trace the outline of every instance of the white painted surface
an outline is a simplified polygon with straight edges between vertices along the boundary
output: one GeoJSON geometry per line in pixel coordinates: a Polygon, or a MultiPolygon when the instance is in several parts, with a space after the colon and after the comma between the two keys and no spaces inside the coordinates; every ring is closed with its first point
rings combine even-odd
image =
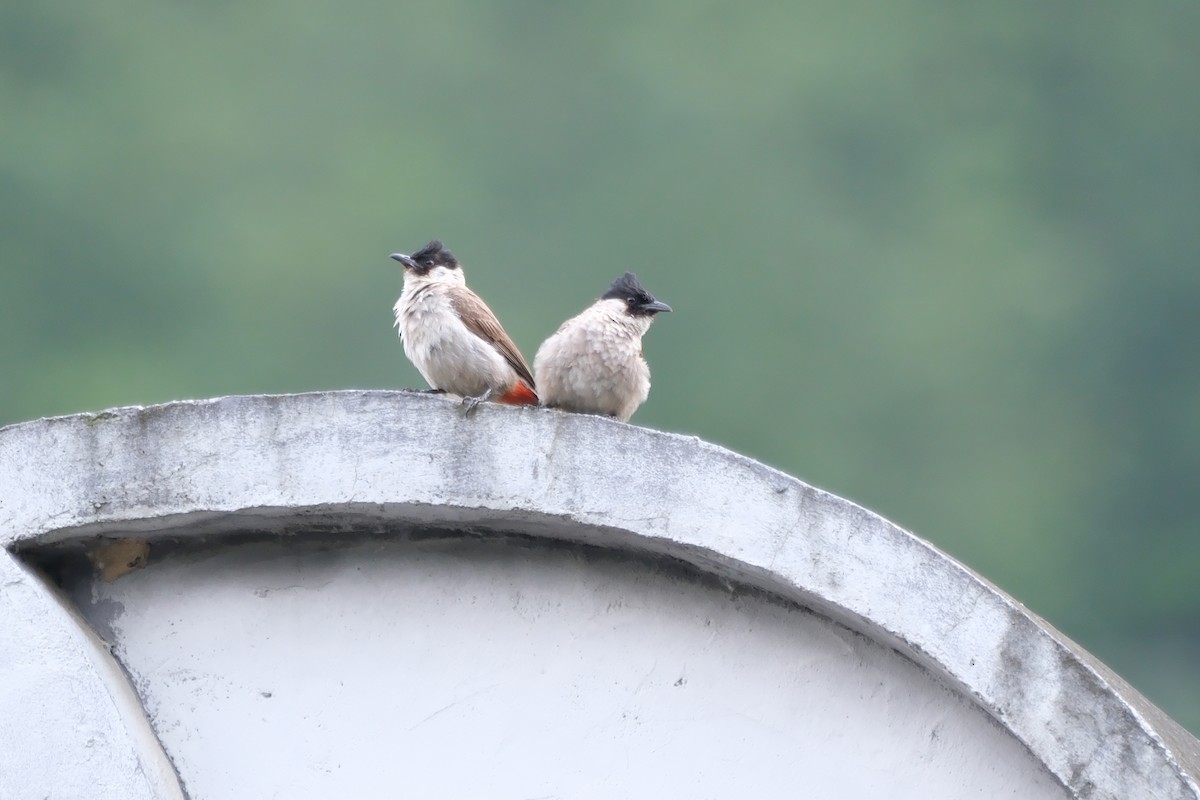
{"type": "MultiPolygon", "coordinates": [[[[450,531],[516,531],[539,541],[584,544],[622,553],[633,560],[677,559],[718,580],[738,582],[814,610],[888,648],[894,648],[927,670],[933,684],[950,686],[993,720],[1078,798],[1200,798],[1200,743],[1091,657],[1013,600],[926,543],[854,504],[695,438],[660,433],[603,419],[530,408],[484,407],[465,420],[453,400],[405,393],[342,392],[295,396],[226,398],[39,421],[0,430],[0,546],[34,552],[99,536],[191,540],[219,534],[235,542],[253,530],[339,537],[349,543],[371,534],[424,525],[450,531]]],[[[37,643],[0,639],[0,664],[57,658],[61,645],[37,643]]],[[[337,630],[319,603],[302,618],[284,618],[275,623],[295,632],[337,630]]],[[[106,691],[104,681],[76,670],[89,691],[106,691]]],[[[207,650],[195,662],[144,669],[202,669],[207,650]]],[[[45,598],[33,596],[13,602],[14,615],[45,598]]],[[[0,797],[20,779],[0,773],[0,797]]],[[[112,585],[115,592],[127,581],[149,580],[136,572],[112,585]]],[[[23,705],[8,696],[0,718],[23,705]]],[[[145,576],[158,574],[153,548],[145,576]]],[[[824,730],[838,731],[838,719],[825,719],[824,730]]],[[[854,773],[865,769],[861,761],[841,766],[854,773]]],[[[231,613],[227,624],[235,631],[242,619],[231,613]]],[[[262,740],[264,751],[281,745],[262,740]]]]}
{"type": "Polygon", "coordinates": [[[182,797],[173,772],[143,715],[141,704],[102,643],[33,576],[4,551],[0,550],[0,799],[11,800],[75,800],[79,798],[121,798],[125,800],[174,800],[182,797]]]}
{"type": "Polygon", "coordinates": [[[704,586],[642,562],[590,557],[513,542],[454,540],[382,543],[319,551],[272,545],[227,546],[203,556],[177,556],[99,588],[101,614],[113,600],[125,608],[110,621],[125,662],[192,800],[244,797],[326,798],[463,797],[512,798],[735,798],[792,795],[816,799],[1064,798],[1069,796],[1029,752],[978,709],[893,652],[810,613],[704,586]]]}

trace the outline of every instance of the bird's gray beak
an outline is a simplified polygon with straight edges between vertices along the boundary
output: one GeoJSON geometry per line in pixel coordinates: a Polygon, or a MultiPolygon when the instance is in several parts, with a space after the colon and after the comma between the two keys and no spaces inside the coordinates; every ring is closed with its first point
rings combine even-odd
{"type": "Polygon", "coordinates": [[[661,312],[671,312],[672,308],[668,305],[655,299],[654,301],[641,306],[642,310],[654,313],[661,312]]]}
{"type": "Polygon", "coordinates": [[[408,255],[400,253],[392,253],[389,258],[398,261],[408,268],[416,268],[416,262],[408,255]]]}

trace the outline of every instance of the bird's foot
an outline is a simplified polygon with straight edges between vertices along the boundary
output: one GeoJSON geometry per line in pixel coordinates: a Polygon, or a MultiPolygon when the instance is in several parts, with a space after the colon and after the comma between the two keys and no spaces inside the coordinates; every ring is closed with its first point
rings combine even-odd
{"type": "Polygon", "coordinates": [[[447,390],[436,388],[430,388],[428,389],[420,390],[424,393],[431,394],[445,394],[447,390]]]}
{"type": "Polygon", "coordinates": [[[464,410],[464,416],[470,417],[482,403],[486,402],[493,394],[490,388],[482,394],[476,397],[463,397],[462,406],[464,410]]]}

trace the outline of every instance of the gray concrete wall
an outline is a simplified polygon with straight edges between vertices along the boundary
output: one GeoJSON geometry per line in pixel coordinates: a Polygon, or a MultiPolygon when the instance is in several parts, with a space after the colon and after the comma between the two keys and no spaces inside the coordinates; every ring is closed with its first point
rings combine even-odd
{"type": "Polygon", "coordinates": [[[747,459],[693,439],[555,411],[488,406],[464,420],[451,400],[407,393],[344,392],[283,397],[230,398],[40,421],[0,430],[0,537],[10,573],[0,584],[0,681],[17,674],[33,689],[0,693],[0,731],[27,744],[0,754],[0,797],[178,797],[167,755],[190,797],[389,797],[412,793],[469,796],[742,796],[749,791],[798,791],[806,796],[1197,798],[1198,743],[1072,643],[961,565],[869,512],[747,459]],[[148,540],[146,564],[108,582],[90,568],[104,540],[148,540]],[[113,650],[113,657],[26,564],[48,571],[113,650]],[[75,789],[114,781],[120,789],[88,795],[75,789]]]}
{"type": "Polygon", "coordinates": [[[974,706],[895,652],[804,610],[710,585],[642,560],[606,558],[598,553],[503,539],[431,538],[399,543],[390,539],[318,550],[265,544],[181,554],[98,588],[99,611],[112,613],[113,640],[191,797],[383,798],[398,797],[766,797],[803,788],[806,797],[953,799],[965,794],[1019,800],[1069,796],[1028,751],[974,706]]]}
{"type": "Polygon", "coordinates": [[[173,770],[149,726],[139,700],[104,644],[55,593],[7,551],[0,551],[0,799],[127,798],[131,800],[182,798],[173,770]]]}

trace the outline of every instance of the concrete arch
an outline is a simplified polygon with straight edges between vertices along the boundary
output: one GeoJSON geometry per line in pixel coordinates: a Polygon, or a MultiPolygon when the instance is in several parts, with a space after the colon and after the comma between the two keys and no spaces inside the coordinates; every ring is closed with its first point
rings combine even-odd
{"type": "MultiPolygon", "coordinates": [[[[449,399],[412,393],[353,391],[286,396],[231,397],[36,421],[0,430],[0,546],[32,563],[94,545],[98,537],[169,542],[290,532],[328,537],[390,530],[396,524],[479,535],[499,533],[623,553],[633,560],[666,559],[702,576],[810,610],[904,656],[988,715],[1075,798],[1199,798],[1200,744],[1097,661],[1018,603],[932,546],[852,503],[695,437],[667,434],[607,420],[537,409],[486,406],[466,420],[449,399]]],[[[0,672],[28,647],[15,635],[0,643],[0,672]]],[[[151,763],[162,756],[131,733],[128,757],[151,763]]],[[[172,797],[169,782],[143,782],[135,796],[172,797]]],[[[29,700],[7,697],[0,717],[21,717],[29,700]]],[[[13,615],[27,603],[7,588],[3,599],[13,615]]],[[[112,677],[85,677],[112,694],[112,677]]],[[[55,592],[44,586],[33,594],[41,604],[55,592]]]]}

